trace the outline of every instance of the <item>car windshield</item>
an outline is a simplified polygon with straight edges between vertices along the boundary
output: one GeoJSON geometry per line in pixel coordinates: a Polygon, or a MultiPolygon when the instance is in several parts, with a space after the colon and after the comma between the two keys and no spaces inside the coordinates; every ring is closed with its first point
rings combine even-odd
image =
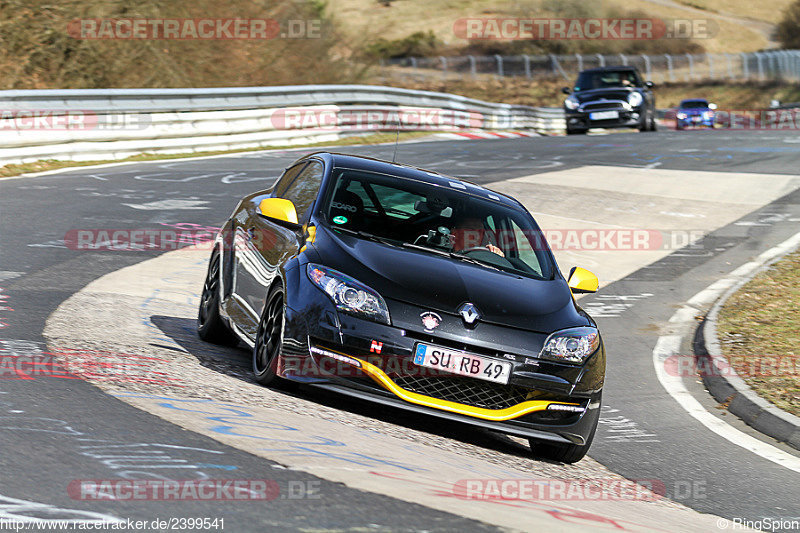
{"type": "Polygon", "coordinates": [[[602,71],[585,71],[580,73],[573,90],[577,91],[588,90],[611,87],[641,87],[642,83],[635,71],[629,70],[606,70],[602,71]]]}
{"type": "Polygon", "coordinates": [[[707,108],[709,103],[705,100],[686,100],[680,103],[680,109],[690,109],[707,108]]]}
{"type": "Polygon", "coordinates": [[[452,181],[450,186],[441,186],[411,179],[359,170],[336,168],[332,174],[332,184],[320,209],[324,220],[332,231],[354,236],[475,264],[488,268],[541,279],[552,279],[555,269],[550,253],[534,220],[525,211],[507,206],[497,201],[469,194],[462,182],[452,181]]]}

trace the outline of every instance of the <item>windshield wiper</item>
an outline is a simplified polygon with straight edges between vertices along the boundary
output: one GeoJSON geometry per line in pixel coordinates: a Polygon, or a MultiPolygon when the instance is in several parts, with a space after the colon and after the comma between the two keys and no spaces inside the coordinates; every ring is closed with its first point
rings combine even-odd
{"type": "Polygon", "coordinates": [[[397,242],[393,240],[375,235],[362,230],[353,230],[349,228],[340,227],[336,227],[335,230],[344,232],[351,235],[358,236],[365,239],[390,245],[397,246],[397,242]]]}
{"type": "Polygon", "coordinates": [[[466,262],[500,271],[502,269],[493,264],[470,257],[466,255],[454,252],[450,252],[435,248],[404,242],[401,246],[408,248],[429,252],[446,257],[466,262]]]}
{"type": "Polygon", "coordinates": [[[440,249],[430,247],[407,242],[403,242],[402,245],[403,247],[432,253],[446,257],[450,257],[450,252],[445,251],[440,249]]]}
{"type": "Polygon", "coordinates": [[[500,271],[507,271],[487,261],[483,261],[460,253],[450,252],[449,255],[452,258],[489,268],[500,271]]]}

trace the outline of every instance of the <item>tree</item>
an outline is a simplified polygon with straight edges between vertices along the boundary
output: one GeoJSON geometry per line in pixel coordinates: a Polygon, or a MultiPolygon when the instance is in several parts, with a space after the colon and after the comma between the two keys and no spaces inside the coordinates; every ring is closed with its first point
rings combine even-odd
{"type": "Polygon", "coordinates": [[[776,31],[776,38],[781,44],[784,49],[800,49],[800,0],[796,0],[788,6],[782,19],[777,26],[776,31]]]}

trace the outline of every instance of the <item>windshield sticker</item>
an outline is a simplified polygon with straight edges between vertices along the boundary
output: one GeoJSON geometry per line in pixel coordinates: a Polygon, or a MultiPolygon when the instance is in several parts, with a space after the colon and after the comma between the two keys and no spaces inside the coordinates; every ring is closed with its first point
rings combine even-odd
{"type": "Polygon", "coordinates": [[[346,217],[342,216],[337,216],[333,218],[333,222],[336,224],[343,224],[347,223],[348,219],[346,217]]]}

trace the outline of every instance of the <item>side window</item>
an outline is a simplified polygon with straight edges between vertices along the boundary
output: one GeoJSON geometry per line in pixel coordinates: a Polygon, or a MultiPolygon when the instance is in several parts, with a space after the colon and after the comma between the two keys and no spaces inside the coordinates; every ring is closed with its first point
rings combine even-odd
{"type": "Polygon", "coordinates": [[[507,240],[514,241],[512,245],[517,257],[521,260],[538,275],[544,275],[536,252],[536,248],[535,244],[538,236],[528,232],[528,234],[518,226],[513,219],[509,219],[510,226],[514,236],[507,240]]]}
{"type": "Polygon", "coordinates": [[[303,168],[307,162],[304,161],[287,169],[279,179],[276,185],[273,193],[275,197],[281,197],[288,187],[303,168]]]}
{"type": "Polygon", "coordinates": [[[286,190],[278,196],[289,200],[294,204],[296,209],[299,223],[304,224],[310,217],[311,209],[318,194],[321,185],[323,174],[323,165],[317,161],[313,161],[308,164],[286,190]]]}

